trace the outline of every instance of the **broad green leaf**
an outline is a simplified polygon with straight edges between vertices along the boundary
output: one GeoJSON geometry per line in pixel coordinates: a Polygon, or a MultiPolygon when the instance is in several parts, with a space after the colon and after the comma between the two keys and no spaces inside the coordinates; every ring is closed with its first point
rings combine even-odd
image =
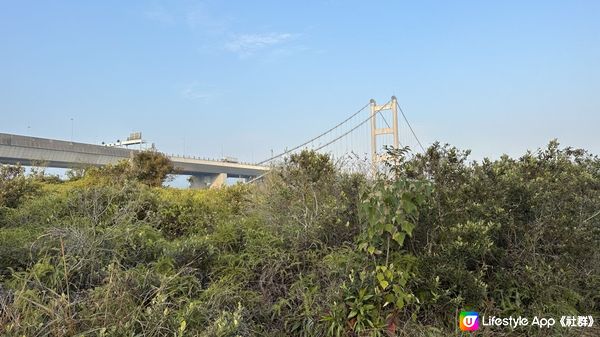
{"type": "Polygon", "coordinates": [[[389,233],[392,234],[394,230],[394,228],[393,224],[389,223],[388,223],[384,226],[384,230],[389,233]]]}
{"type": "Polygon", "coordinates": [[[402,246],[405,239],[406,234],[403,232],[397,232],[393,234],[392,239],[397,242],[400,246],[402,246]]]}
{"type": "Polygon", "coordinates": [[[412,236],[412,233],[415,227],[416,226],[412,223],[408,221],[403,221],[401,225],[402,230],[406,232],[409,236],[412,236]]]}

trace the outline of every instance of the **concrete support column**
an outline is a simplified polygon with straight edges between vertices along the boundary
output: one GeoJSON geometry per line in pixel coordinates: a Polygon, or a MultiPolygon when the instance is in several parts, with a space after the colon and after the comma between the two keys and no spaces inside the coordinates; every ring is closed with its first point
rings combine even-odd
{"type": "Polygon", "coordinates": [[[205,189],[210,188],[210,189],[222,187],[225,183],[227,178],[227,173],[220,173],[218,174],[204,174],[194,175],[190,176],[190,188],[195,189],[205,189]]]}

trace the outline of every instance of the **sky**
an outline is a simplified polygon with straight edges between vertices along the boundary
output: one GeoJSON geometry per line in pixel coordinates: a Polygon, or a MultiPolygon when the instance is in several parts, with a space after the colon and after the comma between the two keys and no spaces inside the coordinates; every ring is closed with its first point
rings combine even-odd
{"type": "Polygon", "coordinates": [[[600,1],[244,1],[0,1],[0,132],[69,140],[91,143],[110,142],[125,138],[131,131],[139,131],[164,152],[216,158],[226,155],[254,163],[300,143],[338,123],[373,98],[382,103],[395,95],[424,146],[437,141],[472,150],[473,159],[496,158],[505,153],[515,157],[544,146],[555,137],[564,145],[585,148],[599,155],[600,149],[600,1]]]}

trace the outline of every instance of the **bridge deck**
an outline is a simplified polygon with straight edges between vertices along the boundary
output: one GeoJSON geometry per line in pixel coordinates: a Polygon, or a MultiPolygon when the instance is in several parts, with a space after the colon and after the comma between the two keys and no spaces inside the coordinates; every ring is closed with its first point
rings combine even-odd
{"type": "MultiPolygon", "coordinates": [[[[34,166],[42,166],[62,168],[73,168],[91,166],[100,166],[116,163],[121,160],[131,158],[138,150],[111,147],[82,143],[1,133],[0,134],[0,163],[9,164],[19,163],[23,165],[34,166]]],[[[253,178],[269,171],[268,167],[250,164],[234,163],[212,160],[204,160],[184,157],[169,156],[175,168],[175,174],[199,175],[208,174],[219,174],[224,173],[231,177],[253,178]]]]}

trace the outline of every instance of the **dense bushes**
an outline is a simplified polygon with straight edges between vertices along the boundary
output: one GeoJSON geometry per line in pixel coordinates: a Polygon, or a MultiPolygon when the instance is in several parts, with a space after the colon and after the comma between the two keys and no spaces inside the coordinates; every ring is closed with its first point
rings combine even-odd
{"type": "Polygon", "coordinates": [[[429,177],[436,185],[436,194],[420,222],[414,244],[415,253],[423,256],[424,266],[435,264],[444,267],[428,273],[424,280],[440,278],[442,289],[451,291],[442,305],[454,300],[458,306],[476,308],[483,312],[482,303],[487,303],[490,314],[504,315],[537,312],[559,315],[567,313],[597,311],[599,307],[598,296],[599,238],[597,218],[590,218],[595,213],[600,200],[599,160],[580,150],[559,149],[557,142],[551,142],[547,149],[525,155],[516,161],[505,156],[494,162],[486,160],[481,164],[466,164],[466,153],[461,153],[454,148],[434,146],[425,154],[412,161],[408,170],[416,177],[429,177]]]}
{"type": "Polygon", "coordinates": [[[33,179],[27,179],[25,175],[25,169],[21,166],[6,166],[2,165],[0,168],[0,207],[5,207],[14,208],[18,206],[23,199],[35,193],[39,186],[33,179]]]}
{"type": "Polygon", "coordinates": [[[88,182],[93,181],[106,184],[118,184],[127,181],[136,181],[143,184],[154,187],[161,186],[165,180],[169,179],[168,175],[173,171],[173,165],[167,156],[158,152],[148,150],[137,153],[130,161],[124,160],[116,164],[105,166],[101,168],[89,168],[85,170],[83,174],[78,170],[73,170],[68,173],[72,180],[79,180],[84,175],[88,182]]]}
{"type": "Polygon", "coordinates": [[[291,155],[284,164],[267,177],[267,183],[259,187],[253,195],[253,205],[252,214],[264,221],[264,225],[279,233],[281,237],[291,241],[299,249],[304,249],[314,245],[323,245],[332,247],[345,242],[351,242],[358,233],[359,227],[358,215],[359,193],[365,182],[364,177],[359,175],[350,175],[339,172],[328,156],[307,151],[291,155]]]}
{"type": "MultiPolygon", "coordinates": [[[[496,161],[468,162],[468,153],[436,143],[424,153],[408,158],[405,149],[390,150],[387,174],[368,179],[359,174],[346,174],[326,156],[307,151],[291,156],[259,185],[237,185],[218,190],[180,190],[157,187],[156,178],[164,175],[145,159],[134,165],[153,175],[137,175],[128,163],[87,171],[64,183],[24,175],[21,168],[2,168],[0,187],[0,334],[10,336],[330,336],[445,336],[457,334],[456,317],[459,310],[471,309],[490,315],[535,315],[596,314],[600,312],[600,161],[582,150],[562,149],[553,141],[547,148],[514,160],[505,156],[496,161]]],[[[567,335],[566,330],[518,330],[519,335],[567,335]]],[[[505,335],[509,330],[487,330],[485,334],[505,335]]]]}

